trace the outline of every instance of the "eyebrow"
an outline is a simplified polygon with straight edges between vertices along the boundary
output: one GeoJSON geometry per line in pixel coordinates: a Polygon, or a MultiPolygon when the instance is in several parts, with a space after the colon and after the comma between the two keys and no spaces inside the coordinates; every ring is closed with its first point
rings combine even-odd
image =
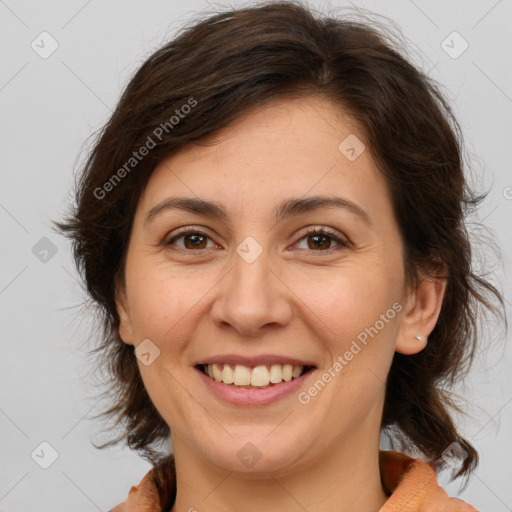
{"type": "MultiPolygon", "coordinates": [[[[341,208],[346,210],[359,218],[372,228],[373,223],[368,213],[355,203],[345,198],[334,196],[314,196],[306,198],[293,198],[285,200],[278,205],[273,212],[275,218],[279,221],[290,217],[312,212],[326,208],[341,208]]],[[[223,205],[219,203],[198,198],[190,197],[171,197],[164,200],[149,210],[144,221],[145,226],[153,219],[163,212],[172,209],[179,209],[203,216],[210,217],[225,221],[229,220],[229,214],[223,205]]]]}

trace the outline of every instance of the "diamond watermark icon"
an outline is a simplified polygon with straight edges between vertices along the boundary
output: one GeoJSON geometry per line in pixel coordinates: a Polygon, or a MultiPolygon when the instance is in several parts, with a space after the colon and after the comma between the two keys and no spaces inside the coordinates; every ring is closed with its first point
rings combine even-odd
{"type": "Polygon", "coordinates": [[[32,252],[42,263],[46,263],[55,256],[58,250],[57,246],[50,240],[46,237],[42,237],[32,248],[32,252]]]}
{"type": "Polygon", "coordinates": [[[31,48],[43,59],[47,59],[58,49],[59,45],[57,41],[47,32],[43,31],[33,40],[31,44],[31,48]]]}
{"type": "Polygon", "coordinates": [[[453,59],[457,59],[467,50],[469,46],[468,42],[464,39],[462,35],[456,31],[452,31],[441,43],[441,48],[453,59]]]}
{"type": "Polygon", "coordinates": [[[453,469],[457,468],[467,457],[467,452],[457,442],[453,442],[442,452],[441,458],[445,463],[453,469]]]}
{"type": "Polygon", "coordinates": [[[350,134],[339,144],[338,149],[349,161],[354,161],[365,151],[365,146],[363,142],[354,134],[350,134]]]}
{"type": "Polygon", "coordinates": [[[246,262],[250,264],[256,260],[263,251],[263,249],[259,243],[251,236],[248,236],[237,246],[236,251],[246,262]]]}
{"type": "Polygon", "coordinates": [[[248,441],[237,453],[237,457],[246,467],[251,468],[261,459],[262,455],[261,451],[252,443],[248,441]]]}
{"type": "Polygon", "coordinates": [[[48,469],[57,459],[59,455],[55,448],[49,443],[43,440],[31,453],[31,458],[43,469],[48,469]]]}
{"type": "Polygon", "coordinates": [[[136,347],[135,352],[137,358],[146,366],[148,366],[154,362],[160,355],[160,350],[157,345],[153,343],[150,339],[145,339],[136,347]]]}

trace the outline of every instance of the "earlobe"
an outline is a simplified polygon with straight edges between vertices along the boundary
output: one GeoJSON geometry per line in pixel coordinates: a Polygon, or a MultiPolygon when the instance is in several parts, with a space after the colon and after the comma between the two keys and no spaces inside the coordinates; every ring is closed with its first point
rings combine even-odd
{"type": "Polygon", "coordinates": [[[406,310],[403,313],[399,330],[395,344],[395,351],[407,355],[415,354],[422,351],[427,345],[428,341],[428,337],[434,329],[441,311],[443,301],[445,294],[447,281],[446,278],[438,278],[426,277],[420,279],[415,290],[411,292],[406,310]]]}
{"type": "Polygon", "coordinates": [[[125,290],[123,286],[116,286],[116,309],[120,320],[119,323],[119,336],[123,342],[129,345],[134,345],[133,340],[132,328],[131,323],[131,318],[126,296],[125,290]]]}
{"type": "Polygon", "coordinates": [[[397,335],[397,340],[395,344],[395,351],[402,354],[407,355],[412,355],[420,352],[427,346],[428,340],[427,336],[419,334],[406,338],[401,334],[397,335]]]}

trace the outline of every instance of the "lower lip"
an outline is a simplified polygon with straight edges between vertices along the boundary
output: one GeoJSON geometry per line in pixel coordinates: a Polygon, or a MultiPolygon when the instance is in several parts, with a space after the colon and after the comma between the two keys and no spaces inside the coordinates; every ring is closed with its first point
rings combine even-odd
{"type": "Polygon", "coordinates": [[[315,370],[309,371],[300,377],[287,382],[286,381],[267,388],[259,389],[240,388],[217,381],[211,378],[198,368],[193,368],[198,372],[200,377],[210,391],[219,398],[228,403],[239,406],[264,406],[277,401],[298,392],[305,382],[315,370]]]}

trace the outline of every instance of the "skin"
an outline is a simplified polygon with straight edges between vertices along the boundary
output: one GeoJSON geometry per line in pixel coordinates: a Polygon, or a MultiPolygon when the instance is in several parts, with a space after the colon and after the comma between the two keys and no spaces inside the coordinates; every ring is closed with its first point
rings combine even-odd
{"type": "Polygon", "coordinates": [[[379,510],[388,499],[381,485],[378,460],[380,428],[386,379],[394,353],[415,354],[427,345],[414,335],[428,336],[437,322],[446,282],[422,278],[414,291],[405,285],[401,238],[386,185],[373,163],[362,131],[334,104],[322,97],[284,98],[257,108],[202,142],[188,145],[157,166],[140,198],[134,220],[126,261],[125,281],[116,294],[122,341],[135,346],[148,338],[160,349],[160,356],[147,366],[137,361],[150,398],[170,428],[178,479],[177,499],[172,511],[259,511],[264,510],[366,512],[379,510]],[[362,331],[373,324],[397,302],[403,307],[308,404],[299,403],[297,393],[264,407],[236,407],[219,400],[208,391],[193,367],[194,361],[218,354],[284,354],[316,362],[317,369],[308,386],[330,368],[337,357],[344,354],[362,331]],[[369,215],[371,226],[344,208],[327,208],[277,221],[271,211],[281,200],[315,195],[340,196],[357,204],[369,215]],[[146,212],[166,198],[177,195],[202,198],[223,204],[230,216],[227,222],[176,209],[164,211],[145,226],[146,212]],[[356,134],[367,148],[355,161],[349,161],[337,147],[350,134],[356,134]],[[252,236],[261,246],[262,254],[249,265],[235,250],[247,236],[252,236]],[[329,227],[350,244],[345,248],[331,238],[320,239],[296,233],[308,227],[329,227]],[[261,452],[261,459],[251,468],[243,466],[236,453],[249,441],[261,452]],[[184,236],[165,246],[182,226],[191,226],[205,232],[208,237],[194,240],[184,236]]]}

